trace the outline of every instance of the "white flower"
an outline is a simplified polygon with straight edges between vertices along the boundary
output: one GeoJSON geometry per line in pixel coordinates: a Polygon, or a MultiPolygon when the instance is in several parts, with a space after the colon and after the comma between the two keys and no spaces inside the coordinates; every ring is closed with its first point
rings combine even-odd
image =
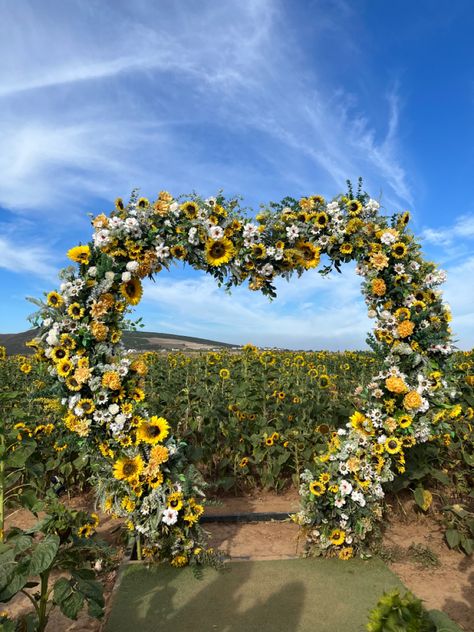
{"type": "Polygon", "coordinates": [[[131,280],[132,277],[131,272],[127,271],[126,271],[124,273],[123,271],[121,278],[123,282],[127,282],[131,280]]]}
{"type": "Polygon", "coordinates": [[[178,518],[178,511],[174,510],[170,508],[168,508],[163,512],[162,521],[167,525],[172,525],[176,523],[178,518]]]}
{"type": "Polygon", "coordinates": [[[212,239],[216,240],[221,239],[224,235],[224,230],[219,226],[212,225],[209,229],[209,234],[212,239]]]}
{"type": "Polygon", "coordinates": [[[92,266],[88,268],[87,272],[88,276],[93,277],[95,277],[97,273],[97,268],[94,266],[92,266]]]}
{"type": "Polygon", "coordinates": [[[346,504],[346,500],[343,498],[336,498],[334,503],[337,508],[341,508],[346,504]]]}
{"type": "Polygon", "coordinates": [[[177,202],[173,202],[170,206],[169,208],[170,212],[176,216],[179,215],[180,209],[179,210],[179,205],[177,202]]]}
{"type": "Polygon", "coordinates": [[[353,488],[352,484],[348,481],[344,479],[342,479],[339,484],[339,490],[342,496],[350,495],[353,489],[353,488]]]}
{"type": "Polygon", "coordinates": [[[136,261],[129,261],[126,265],[126,269],[130,272],[135,272],[139,267],[139,263],[136,261]]]}
{"type": "Polygon", "coordinates": [[[244,239],[252,241],[253,240],[257,237],[259,233],[258,230],[258,226],[252,223],[249,223],[245,225],[245,226],[242,233],[244,238],[244,239]]]}
{"type": "Polygon", "coordinates": [[[300,229],[295,225],[293,225],[286,228],[286,233],[288,238],[290,242],[295,241],[298,237],[300,233],[300,229]]]}
{"type": "Polygon", "coordinates": [[[274,270],[273,266],[269,263],[268,263],[261,268],[261,271],[260,271],[263,276],[272,276],[274,271],[274,270]]]}
{"type": "Polygon", "coordinates": [[[108,411],[113,415],[115,415],[119,413],[120,412],[120,408],[118,404],[114,403],[110,405],[109,404],[108,411]]]}
{"type": "Polygon", "coordinates": [[[383,232],[380,238],[381,242],[387,245],[390,245],[396,242],[397,238],[397,236],[390,232],[386,231],[387,232],[383,232]]]}
{"type": "Polygon", "coordinates": [[[107,271],[105,274],[105,278],[108,282],[109,281],[113,282],[115,277],[115,273],[112,271],[107,271]]]}
{"type": "Polygon", "coordinates": [[[163,243],[156,245],[155,251],[158,258],[159,259],[164,259],[168,258],[170,254],[169,247],[165,246],[163,243]]]}
{"type": "Polygon", "coordinates": [[[93,237],[94,244],[99,247],[103,246],[108,244],[110,240],[110,231],[107,229],[101,229],[101,230],[95,233],[93,237]]]}

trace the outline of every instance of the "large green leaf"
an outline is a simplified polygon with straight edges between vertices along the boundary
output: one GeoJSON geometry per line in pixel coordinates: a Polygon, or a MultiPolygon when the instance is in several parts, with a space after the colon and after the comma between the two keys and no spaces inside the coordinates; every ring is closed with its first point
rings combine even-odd
{"type": "Polygon", "coordinates": [[[50,567],[54,560],[59,548],[60,540],[59,536],[51,534],[45,537],[41,542],[39,542],[33,551],[30,562],[29,571],[31,575],[37,575],[50,567]]]}
{"type": "Polygon", "coordinates": [[[84,594],[77,592],[73,592],[68,596],[64,600],[60,602],[60,608],[64,615],[71,619],[77,619],[77,616],[84,604],[84,594]]]}
{"type": "Polygon", "coordinates": [[[445,534],[446,538],[447,541],[450,548],[456,548],[460,543],[460,534],[457,529],[447,529],[445,534]]]}
{"type": "Polygon", "coordinates": [[[63,577],[57,580],[54,585],[53,592],[53,600],[55,604],[60,604],[71,594],[73,590],[70,582],[71,581],[63,577]]]}

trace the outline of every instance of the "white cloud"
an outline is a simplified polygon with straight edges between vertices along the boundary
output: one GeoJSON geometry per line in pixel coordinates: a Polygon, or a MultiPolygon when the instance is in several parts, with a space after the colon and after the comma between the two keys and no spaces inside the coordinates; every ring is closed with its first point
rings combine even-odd
{"type": "Polygon", "coordinates": [[[0,267],[14,273],[31,275],[49,280],[50,281],[57,277],[58,269],[54,264],[53,259],[48,250],[41,245],[27,244],[23,242],[13,241],[5,237],[0,236],[0,267]]]}
{"type": "Polygon", "coordinates": [[[457,218],[456,222],[451,226],[433,229],[431,228],[426,228],[422,231],[421,236],[425,241],[439,246],[450,246],[454,244],[459,240],[468,240],[474,238],[474,214],[464,214],[457,218]]]}
{"type": "Polygon", "coordinates": [[[251,342],[263,346],[316,349],[361,348],[365,347],[365,337],[371,326],[360,293],[360,280],[349,267],[345,275],[333,275],[329,278],[323,278],[316,272],[310,272],[299,279],[295,278],[289,283],[279,280],[277,284],[278,297],[272,302],[261,295],[244,288],[235,288],[230,296],[220,289],[212,278],[200,276],[190,279],[176,280],[165,273],[158,276],[155,284],[147,284],[144,303],[140,311],[144,318],[147,329],[193,335],[240,344],[251,342]]]}
{"type": "MultiPolygon", "coordinates": [[[[273,182],[305,190],[341,188],[346,178],[367,174],[367,185],[386,182],[385,200],[394,203],[412,199],[405,173],[397,157],[398,103],[395,90],[387,94],[387,133],[378,133],[369,123],[369,114],[357,110],[354,98],[333,86],[325,86],[318,75],[319,62],[306,59],[298,41],[289,33],[285,5],[266,0],[217,3],[135,2],[131,11],[129,3],[73,3],[66,6],[52,0],[41,7],[33,2],[11,3],[3,13],[3,36],[0,43],[0,93],[2,153],[0,168],[0,202],[12,209],[54,214],[66,205],[71,211],[83,209],[78,201],[90,196],[109,199],[133,186],[182,190],[209,187],[259,194],[262,182],[269,188],[273,182]],[[234,150],[218,147],[221,140],[239,146],[244,135],[247,145],[234,150]],[[199,138],[207,127],[217,136],[215,143],[199,138]],[[23,35],[20,39],[16,25],[21,22],[23,35]]],[[[322,29],[333,29],[339,22],[321,8],[314,7],[315,24],[320,13],[322,29]]]]}

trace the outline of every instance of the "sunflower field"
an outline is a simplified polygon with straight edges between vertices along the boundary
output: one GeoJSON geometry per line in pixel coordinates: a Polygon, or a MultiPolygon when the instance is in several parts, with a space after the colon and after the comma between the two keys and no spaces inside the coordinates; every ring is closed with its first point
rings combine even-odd
{"type": "MultiPolygon", "coordinates": [[[[339,441],[338,430],[345,428],[354,411],[358,394],[377,369],[379,361],[372,352],[300,352],[261,350],[247,344],[241,351],[222,350],[197,353],[146,352],[140,356],[148,368],[143,395],[156,415],[165,419],[178,439],[185,445],[187,456],[201,471],[212,493],[250,491],[255,488],[280,491],[292,485],[297,488],[301,473],[309,462],[329,460],[339,441]]],[[[2,451],[6,450],[4,502],[8,505],[27,501],[30,490],[42,494],[52,483],[69,489],[83,489],[91,473],[88,459],[82,455],[82,444],[86,439],[68,429],[63,420],[61,401],[55,395],[56,381],[49,375],[44,363],[31,357],[19,355],[8,357],[3,350],[0,356],[2,422],[4,426],[2,451]]],[[[453,385],[461,385],[461,399],[447,410],[452,432],[407,451],[407,460],[392,485],[394,490],[416,485],[428,475],[442,483],[455,485],[453,494],[466,499],[472,487],[473,446],[472,431],[474,400],[474,353],[458,353],[453,355],[449,378],[453,385]]]]}

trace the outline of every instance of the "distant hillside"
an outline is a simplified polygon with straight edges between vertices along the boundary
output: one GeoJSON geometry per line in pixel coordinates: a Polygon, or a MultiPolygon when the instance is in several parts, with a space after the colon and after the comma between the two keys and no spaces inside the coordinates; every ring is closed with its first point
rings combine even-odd
{"type": "MultiPolygon", "coordinates": [[[[189,351],[193,351],[206,350],[216,348],[231,348],[238,345],[234,345],[200,338],[153,332],[137,331],[128,331],[124,333],[123,340],[126,348],[142,351],[176,350],[189,351]]],[[[31,329],[32,330],[14,334],[0,334],[0,344],[6,347],[8,355],[19,354],[29,354],[33,351],[24,345],[25,343],[33,338],[37,330],[31,329]]]]}

